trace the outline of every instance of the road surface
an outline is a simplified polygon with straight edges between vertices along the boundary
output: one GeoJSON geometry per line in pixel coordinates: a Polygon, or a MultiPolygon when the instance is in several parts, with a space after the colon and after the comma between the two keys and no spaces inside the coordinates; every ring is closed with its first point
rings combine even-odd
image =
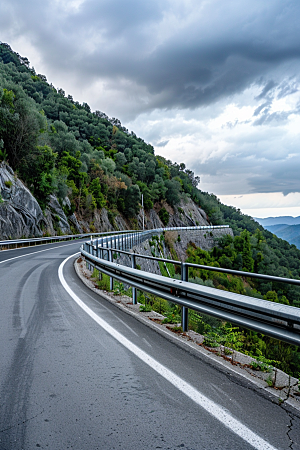
{"type": "Polygon", "coordinates": [[[73,268],[74,254],[79,250],[79,240],[8,251],[0,252],[0,333],[1,345],[0,450],[32,450],[36,448],[54,450],[105,450],[182,449],[186,450],[219,449],[257,449],[261,450],[288,449],[300,450],[300,418],[253,390],[251,385],[231,374],[224,373],[201,357],[195,357],[87,289],[77,277],[73,268]]]}

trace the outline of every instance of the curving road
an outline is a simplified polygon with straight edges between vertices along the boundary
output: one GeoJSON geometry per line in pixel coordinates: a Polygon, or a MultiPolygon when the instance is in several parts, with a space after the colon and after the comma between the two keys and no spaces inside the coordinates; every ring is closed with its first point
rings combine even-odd
{"type": "Polygon", "coordinates": [[[105,450],[182,449],[186,450],[215,449],[257,449],[261,450],[288,449],[300,450],[300,418],[255,392],[250,385],[231,374],[222,372],[200,357],[196,358],[87,289],[76,276],[73,266],[74,254],[78,251],[79,241],[0,252],[0,339],[1,344],[0,375],[1,390],[0,423],[0,450],[32,450],[37,448],[55,450],[105,450]]]}

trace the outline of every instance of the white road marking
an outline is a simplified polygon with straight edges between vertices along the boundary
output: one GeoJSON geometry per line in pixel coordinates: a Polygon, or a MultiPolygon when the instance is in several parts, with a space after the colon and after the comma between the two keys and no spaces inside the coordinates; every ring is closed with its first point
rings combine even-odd
{"type": "Polygon", "coordinates": [[[143,340],[151,349],[152,347],[152,346],[144,337],[143,340]]]}
{"type": "Polygon", "coordinates": [[[202,394],[196,389],[173,372],[150,356],[144,351],[131,342],[124,336],[102,319],[93,311],[74,293],[65,280],[63,273],[63,268],[67,261],[77,255],[77,253],[68,257],[60,264],[58,272],[59,278],[64,288],[73,299],[92,319],[121,344],[168,381],[193,401],[203,408],[226,427],[244,440],[258,450],[277,450],[274,447],[236,419],[226,410],[202,394]]]}
{"type": "Polygon", "coordinates": [[[133,331],[131,327],[127,325],[124,321],[119,318],[116,319],[119,321],[127,328],[135,335],[138,337],[138,334],[134,331],[133,331]]]}
{"type": "Polygon", "coordinates": [[[52,250],[58,248],[66,247],[67,246],[73,245],[76,243],[74,242],[71,244],[67,244],[63,246],[61,246],[51,247],[51,248],[38,251],[34,252],[27,253],[23,255],[21,255],[14,257],[1,261],[0,260],[0,264],[13,260],[21,258],[35,254],[52,250]]]}

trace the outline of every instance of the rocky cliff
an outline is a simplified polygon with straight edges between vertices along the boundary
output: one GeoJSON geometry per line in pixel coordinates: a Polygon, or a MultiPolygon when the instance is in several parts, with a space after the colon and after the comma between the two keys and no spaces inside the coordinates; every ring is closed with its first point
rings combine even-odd
{"type": "MultiPolygon", "coordinates": [[[[152,236],[146,240],[132,248],[132,251],[138,255],[154,256],[156,257],[177,260],[184,262],[187,257],[186,251],[190,243],[204,250],[211,250],[214,246],[218,245],[218,239],[223,236],[228,234],[233,236],[232,228],[216,228],[211,230],[191,230],[169,231],[152,236]]],[[[141,270],[157,274],[162,274],[160,265],[156,260],[140,258],[137,255],[136,262],[141,270]]],[[[121,253],[115,262],[131,267],[131,259],[126,255],[121,255],[121,253]]],[[[166,265],[163,266],[168,274],[168,269],[166,265]]]]}
{"type": "MultiPolygon", "coordinates": [[[[1,162],[0,170],[0,239],[9,239],[47,235],[71,234],[86,232],[97,232],[137,228],[143,229],[143,213],[142,209],[133,221],[129,221],[120,214],[115,215],[105,209],[95,210],[88,219],[74,214],[67,217],[62,206],[54,195],[49,195],[47,208],[43,211],[30,191],[17,177],[7,163],[1,162]]],[[[161,228],[166,226],[170,227],[204,225],[210,225],[205,211],[199,208],[190,198],[186,197],[180,204],[173,208],[165,202],[155,204],[153,209],[144,214],[144,225],[145,229],[161,228]],[[168,223],[163,223],[160,217],[160,212],[163,207],[167,214],[168,223]]],[[[63,204],[70,207],[69,197],[65,197],[63,204]]],[[[205,246],[209,239],[204,237],[203,245],[205,246]]]]}
{"type": "MultiPolygon", "coordinates": [[[[173,208],[165,202],[155,204],[153,209],[144,213],[144,228],[149,229],[167,227],[193,226],[198,225],[210,225],[205,211],[198,207],[188,196],[186,199],[182,199],[179,205],[173,208]],[[158,214],[163,207],[169,215],[169,219],[167,224],[163,224],[158,214]]],[[[95,210],[92,216],[88,219],[81,217],[77,217],[79,225],[86,233],[91,232],[121,230],[136,228],[143,229],[143,211],[141,209],[134,222],[128,220],[120,214],[115,215],[109,214],[105,207],[100,210],[95,210]]]]}
{"type": "Polygon", "coordinates": [[[71,231],[68,219],[55,196],[50,196],[48,206],[44,213],[38,203],[27,187],[18,179],[8,164],[1,162],[0,167],[0,239],[10,239],[26,237],[38,237],[44,235],[70,234],[71,231]]]}
{"type": "Polygon", "coordinates": [[[0,163],[0,192],[1,196],[0,213],[0,238],[5,239],[34,236],[41,236],[43,231],[47,226],[47,221],[39,205],[30,192],[21,181],[17,178],[12,170],[5,162],[0,163]]]}

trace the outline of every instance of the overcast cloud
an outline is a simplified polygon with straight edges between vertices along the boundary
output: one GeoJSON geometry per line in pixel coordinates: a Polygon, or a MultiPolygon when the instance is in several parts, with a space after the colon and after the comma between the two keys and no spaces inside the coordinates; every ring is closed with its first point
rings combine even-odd
{"type": "Polygon", "coordinates": [[[15,51],[28,58],[39,73],[43,73],[57,87],[61,87],[76,99],[119,119],[127,127],[157,147],[157,153],[179,162],[183,161],[201,177],[201,188],[220,195],[281,192],[285,195],[291,192],[300,192],[298,169],[300,165],[300,116],[299,74],[300,70],[300,3],[296,0],[205,0],[74,0],[48,1],[0,0],[0,41],[9,43],[15,51]]]}

